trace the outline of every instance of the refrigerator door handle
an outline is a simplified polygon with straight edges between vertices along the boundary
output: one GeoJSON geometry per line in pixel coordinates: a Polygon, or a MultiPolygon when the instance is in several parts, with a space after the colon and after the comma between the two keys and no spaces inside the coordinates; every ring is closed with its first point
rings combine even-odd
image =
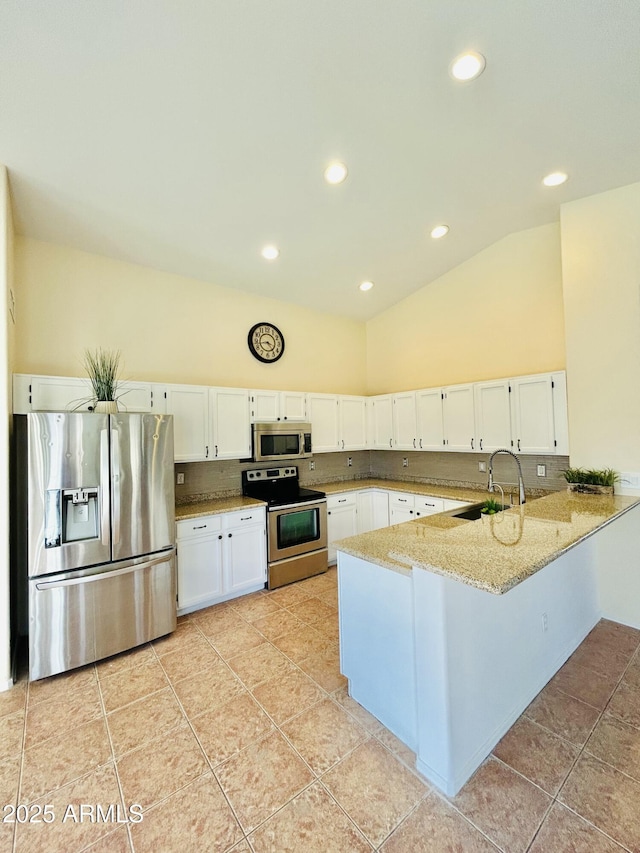
{"type": "Polygon", "coordinates": [[[100,497],[101,503],[100,513],[101,517],[101,541],[103,545],[110,546],[110,518],[109,507],[110,503],[109,494],[109,460],[108,431],[104,428],[100,433],[100,465],[101,493],[100,497]]]}
{"type": "Polygon", "coordinates": [[[112,518],[113,528],[113,545],[119,544],[120,540],[121,502],[121,460],[120,451],[119,434],[116,429],[111,429],[112,449],[112,510],[113,514],[112,518]]]}
{"type": "MultiPolygon", "coordinates": [[[[136,571],[149,568],[162,563],[167,562],[167,554],[165,554],[161,557],[141,563],[136,563],[117,570],[109,570],[90,575],[85,575],[81,577],[58,580],[39,582],[35,584],[37,590],[45,590],[78,585],[85,583],[116,577],[120,575],[130,574],[136,571]]],[[[171,554],[173,552],[169,551],[166,553],[171,554]]]]}

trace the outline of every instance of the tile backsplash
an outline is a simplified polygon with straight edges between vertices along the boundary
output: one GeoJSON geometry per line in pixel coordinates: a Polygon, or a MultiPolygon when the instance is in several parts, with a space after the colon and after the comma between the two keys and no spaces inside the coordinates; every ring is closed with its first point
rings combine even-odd
{"type": "MultiPolygon", "coordinates": [[[[355,451],[321,454],[315,455],[312,459],[292,460],[298,466],[301,484],[309,486],[319,483],[372,477],[397,480],[486,486],[488,474],[479,470],[478,462],[488,462],[489,454],[385,451],[355,451]],[[402,466],[404,457],[409,461],[407,467],[402,466]]],[[[241,471],[265,466],[257,462],[219,461],[175,464],[175,472],[184,474],[185,484],[176,485],[176,503],[186,503],[204,496],[233,496],[241,493],[241,471]]],[[[520,455],[526,489],[560,490],[566,487],[562,472],[570,464],[567,456],[538,456],[520,455]],[[546,465],[545,477],[537,476],[537,465],[546,465]]],[[[496,457],[494,465],[494,479],[500,483],[516,483],[517,471],[513,460],[503,455],[496,457]]]]}

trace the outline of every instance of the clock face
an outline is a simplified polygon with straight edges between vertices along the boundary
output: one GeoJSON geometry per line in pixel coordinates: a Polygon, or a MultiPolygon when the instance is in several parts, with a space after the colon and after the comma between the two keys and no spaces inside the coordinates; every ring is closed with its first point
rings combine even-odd
{"type": "Polygon", "coordinates": [[[271,324],[267,323],[260,323],[253,326],[250,330],[248,336],[248,345],[251,352],[257,359],[265,363],[271,363],[277,361],[283,354],[285,346],[284,337],[278,328],[271,324]]]}

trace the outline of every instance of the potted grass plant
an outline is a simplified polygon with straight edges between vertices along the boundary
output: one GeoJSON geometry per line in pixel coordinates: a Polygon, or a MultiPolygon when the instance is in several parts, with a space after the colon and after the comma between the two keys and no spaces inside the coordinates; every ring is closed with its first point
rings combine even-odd
{"type": "Polygon", "coordinates": [[[502,511],[504,508],[503,504],[492,498],[488,498],[485,502],[481,510],[481,515],[494,515],[502,511]]]}
{"type": "Polygon", "coordinates": [[[598,470],[594,469],[572,468],[568,468],[563,473],[568,485],[568,491],[589,494],[612,495],[614,491],[614,485],[619,479],[619,475],[612,469],[606,469],[598,470]]]}
{"type": "Polygon", "coordinates": [[[90,380],[93,392],[91,400],[94,412],[111,413],[117,412],[117,406],[121,355],[120,351],[104,350],[100,348],[94,351],[85,350],[84,359],[84,365],[90,380]]]}

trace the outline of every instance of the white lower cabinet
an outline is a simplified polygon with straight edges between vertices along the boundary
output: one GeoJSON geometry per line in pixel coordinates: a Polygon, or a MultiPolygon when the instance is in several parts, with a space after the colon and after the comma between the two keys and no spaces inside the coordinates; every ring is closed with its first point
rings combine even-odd
{"type": "Polygon", "coordinates": [[[413,494],[397,493],[392,492],[389,496],[390,520],[390,524],[396,524],[415,519],[414,510],[414,504],[415,498],[413,494]]]}
{"type": "Polygon", "coordinates": [[[237,595],[264,584],[266,580],[266,529],[265,510],[260,508],[249,512],[237,512],[224,515],[223,532],[224,553],[223,566],[223,592],[230,594],[237,595]]]}
{"type": "Polygon", "coordinates": [[[263,587],[266,581],[266,529],[265,508],[258,507],[242,512],[235,512],[192,519],[177,522],[177,559],[178,613],[186,613],[263,587]]]}
{"type": "Polygon", "coordinates": [[[357,491],[343,493],[330,495],[327,499],[327,522],[328,562],[333,564],[336,560],[336,549],[333,543],[340,539],[358,534],[357,517],[357,491]]]}
{"type": "Polygon", "coordinates": [[[389,497],[387,492],[375,489],[369,489],[357,493],[357,533],[364,533],[389,526],[389,497]]]}

